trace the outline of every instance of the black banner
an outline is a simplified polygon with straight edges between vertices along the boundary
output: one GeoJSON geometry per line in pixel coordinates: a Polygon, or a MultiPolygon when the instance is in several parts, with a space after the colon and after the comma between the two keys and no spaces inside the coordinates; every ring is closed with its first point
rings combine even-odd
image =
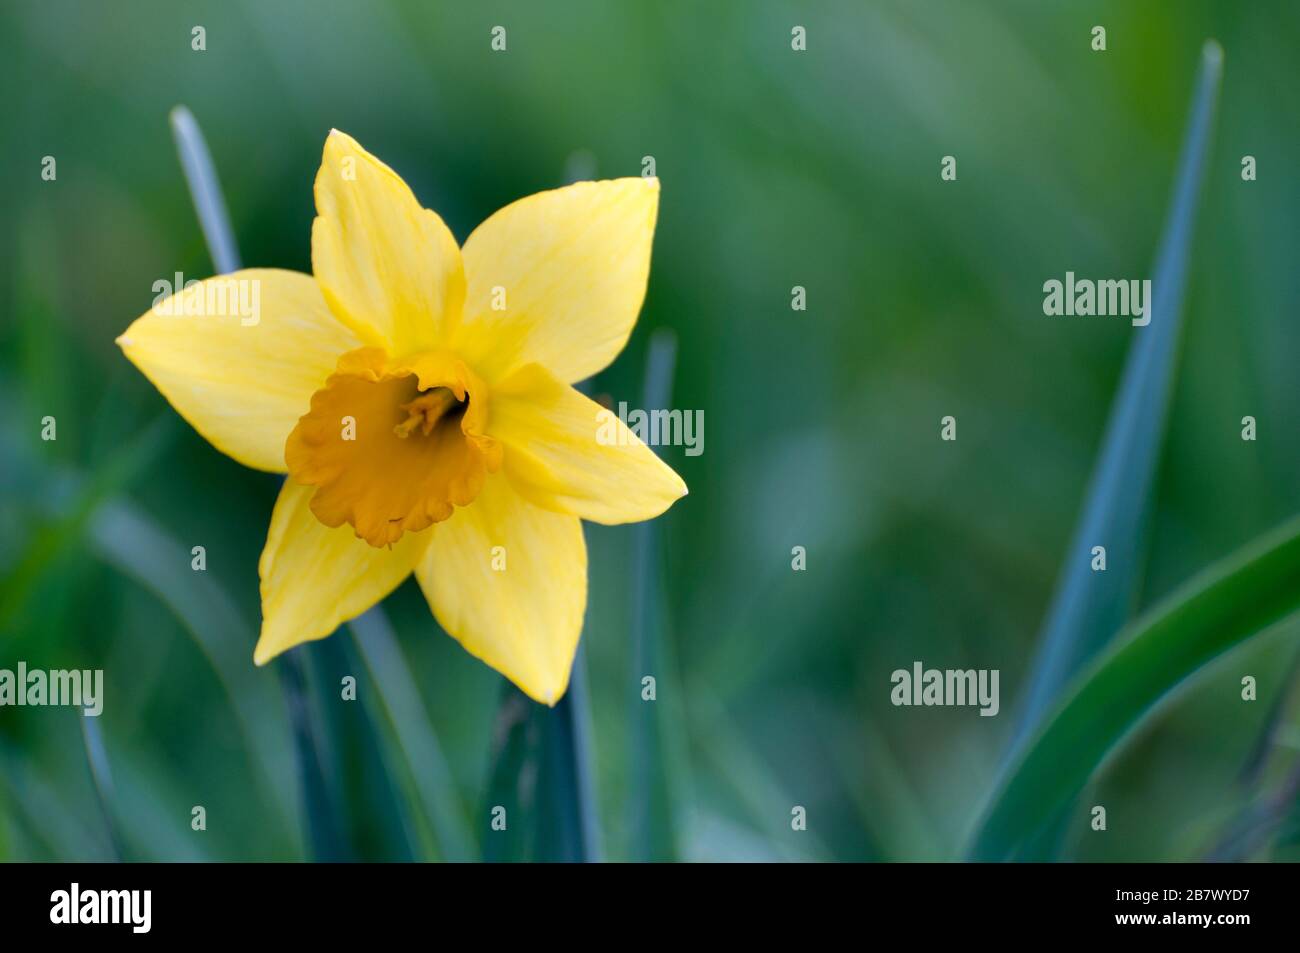
{"type": "Polygon", "coordinates": [[[1032,939],[1048,936],[1133,935],[1182,943],[1199,936],[1228,944],[1241,937],[1295,930],[1295,870],[1288,865],[1051,865],[731,866],[722,871],[699,866],[586,866],[284,865],[219,864],[215,865],[10,865],[0,868],[0,912],[6,937],[94,939],[230,941],[246,938],[338,941],[437,926],[490,925],[495,938],[524,930],[524,938],[575,932],[611,916],[626,919],[630,937],[640,930],[730,934],[778,920],[822,930],[838,925],[859,935],[922,929],[927,940],[970,937],[1032,939]]]}

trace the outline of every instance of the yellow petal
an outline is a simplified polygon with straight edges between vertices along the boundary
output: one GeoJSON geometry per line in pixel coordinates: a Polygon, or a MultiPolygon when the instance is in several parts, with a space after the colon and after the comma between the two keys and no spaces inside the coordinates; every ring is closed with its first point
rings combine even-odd
{"type": "Polygon", "coordinates": [[[340,625],[364,612],[392,592],[413,570],[429,541],[428,533],[408,533],[391,548],[377,548],[356,537],[351,527],[328,528],[318,521],[308,506],[313,490],[286,479],[274,508],[266,544],[259,563],[263,622],[253,659],[260,666],[280,653],[304,642],[328,637],[340,625]]]}
{"type": "Polygon", "coordinates": [[[333,129],[327,139],[315,186],[317,214],[312,231],[313,270],[332,309],[368,345],[382,347],[397,357],[434,347],[441,341],[445,322],[460,313],[465,287],[460,252],[448,228],[435,212],[423,209],[402,178],[345,134],[333,129]]]}
{"type": "Polygon", "coordinates": [[[358,346],[358,339],[332,315],[311,275],[273,269],[248,269],[202,281],[161,302],[134,322],[117,340],[124,352],[187,421],[219,450],[247,466],[283,474],[285,441],[300,416],[309,410],[312,393],[324,384],[340,355],[358,346]]]}
{"type": "Polygon", "coordinates": [[[530,365],[514,373],[493,392],[489,433],[503,444],[504,471],[522,495],[538,505],[600,523],[613,524],[652,519],[688,492],[683,480],[661,460],[614,414],[553,377],[539,365],[530,365]]]}
{"type": "Polygon", "coordinates": [[[581,630],[586,600],[587,570],[586,550],[579,519],[537,508],[517,495],[500,475],[490,477],[476,501],[432,529],[432,539],[415,574],[441,626],[471,653],[504,675],[533,699],[552,706],[566,690],[581,630]]]}
{"type": "Polygon", "coordinates": [[[660,186],[655,178],[626,178],[608,181],[584,182],[527,197],[503,208],[480,225],[466,241],[463,251],[468,288],[463,318],[456,328],[452,347],[492,383],[525,363],[538,362],[566,383],[586,378],[608,365],[624,347],[645,297],[660,186]]]}

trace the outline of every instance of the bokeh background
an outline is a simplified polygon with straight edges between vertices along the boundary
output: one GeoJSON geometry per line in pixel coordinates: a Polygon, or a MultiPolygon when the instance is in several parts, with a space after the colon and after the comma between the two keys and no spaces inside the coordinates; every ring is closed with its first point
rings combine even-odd
{"type": "MultiPolygon", "coordinates": [[[[1226,50],[1222,96],[1194,248],[1181,352],[1136,609],[1300,509],[1300,268],[1296,267],[1300,196],[1300,6],[1291,1],[721,3],[142,2],[5,4],[1,11],[0,238],[0,667],[104,668],[106,709],[91,729],[76,709],[0,709],[0,859],[290,859],[320,855],[286,699],[293,679],[250,662],[258,615],[256,564],[278,484],[209,448],[122,357],[112,339],[151,304],[156,279],[213,273],[167,123],[176,103],[191,108],[210,144],[245,263],[310,271],[311,185],[327,130],[338,126],[394,167],[461,238],[500,205],[575,177],[635,176],[652,155],[664,187],[648,299],[629,348],[590,388],[639,407],[652,332],[676,333],[672,406],[705,411],[704,454],[665,453],[692,490],[651,532],[588,526],[591,593],[584,636],[599,847],[605,858],[922,860],[957,858],[996,775],[1133,331],[1125,320],[1044,318],[1041,285],[1050,277],[1148,275],[1167,205],[1200,47],[1211,36],[1226,50]],[[891,706],[889,673],[917,660],[939,668],[1000,668],[1003,714],[891,706]],[[654,730],[646,733],[633,642],[639,624],[660,647],[654,730]],[[939,419],[957,416],[959,440],[940,442],[939,419]],[[189,571],[191,546],[206,546],[207,573],[189,571]],[[941,156],[957,157],[958,181],[940,182],[941,156]],[[1260,421],[1257,443],[1239,439],[1245,414],[1260,421]],[[39,440],[42,416],[57,417],[57,442],[39,440]],[[1244,154],[1258,158],[1258,182],[1240,180],[1244,154]],[[1107,27],[1108,51],[1090,50],[1092,25],[1107,27]],[[490,51],[492,26],[507,27],[507,52],[490,51]],[[191,806],[206,806],[207,831],[191,831],[191,806]],[[794,24],[807,27],[808,51],[790,49],[794,24]],[[42,156],[57,157],[57,181],[40,179],[42,156]],[[807,288],[807,311],[790,310],[793,285],[807,288]],[[790,570],[794,545],[807,547],[807,571],[790,570]],[[791,830],[793,806],[807,808],[808,830],[791,830]],[[206,52],[191,50],[192,26],[206,28],[206,52]]],[[[350,629],[295,651],[342,857],[479,857],[486,838],[503,681],[442,634],[410,582],[383,605],[399,655],[382,658],[383,679],[413,687],[394,707],[350,629]],[[339,673],[358,677],[359,702],[338,702],[339,673]]],[[[1097,772],[1054,856],[1072,859],[1195,859],[1218,851],[1300,757],[1300,712],[1290,701],[1299,628],[1293,620],[1199,673],[1097,772]],[[1244,771],[1271,716],[1270,770],[1244,771]],[[1087,830],[1086,804],[1111,805],[1107,834],[1087,830]],[[1260,677],[1259,702],[1240,701],[1241,674],[1260,677]]],[[[1300,858],[1294,814],[1237,851],[1252,858],[1300,858]]]]}

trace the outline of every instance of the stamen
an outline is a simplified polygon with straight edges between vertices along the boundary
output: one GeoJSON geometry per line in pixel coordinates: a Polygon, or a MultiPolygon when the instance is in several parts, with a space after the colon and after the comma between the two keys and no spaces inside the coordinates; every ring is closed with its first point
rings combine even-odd
{"type": "Polygon", "coordinates": [[[399,438],[406,439],[418,424],[423,435],[429,435],[443,415],[461,403],[450,389],[445,387],[437,387],[420,394],[417,398],[407,403],[399,405],[401,410],[407,411],[409,415],[407,419],[394,427],[394,432],[399,438]]]}

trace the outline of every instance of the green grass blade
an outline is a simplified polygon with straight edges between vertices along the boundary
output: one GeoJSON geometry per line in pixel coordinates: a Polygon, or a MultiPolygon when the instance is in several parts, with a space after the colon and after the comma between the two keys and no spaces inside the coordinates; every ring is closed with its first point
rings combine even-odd
{"type": "Polygon", "coordinates": [[[1160,243],[1153,277],[1148,326],[1132,328],[1135,336],[1108,424],[1084,510],[1066,557],[1018,723],[1016,740],[1029,734],[1069,679],[1105,645],[1127,620],[1136,594],[1144,533],[1172,387],[1196,211],[1209,149],[1222,68],[1222,49],[1211,40],[1204,48],[1170,211],[1160,243]],[[1091,549],[1099,544],[1107,549],[1107,571],[1091,570],[1091,549]]]}
{"type": "Polygon", "coordinates": [[[1131,625],[1112,650],[1094,664],[1011,767],[986,812],[970,852],[976,860],[1009,860],[1019,846],[1037,835],[1077,795],[1099,764],[1161,699],[1180,686],[1209,661],[1259,633],[1300,608],[1300,518],[1291,521],[1199,575],[1131,625]]]}
{"type": "Polygon", "coordinates": [[[380,702],[414,782],[418,797],[443,859],[460,862],[474,859],[477,852],[466,832],[466,817],[442,748],[388,619],[380,607],[376,607],[349,623],[358,651],[376,687],[380,702]]]}
{"type": "Polygon", "coordinates": [[[213,161],[202,132],[190,111],[185,106],[177,106],[171,111],[170,119],[174,140],[195,208],[217,273],[222,274],[238,270],[241,264],[224,197],[217,178],[213,161]]]}
{"type": "MultiPolygon", "coordinates": [[[[657,694],[662,688],[672,691],[677,680],[666,669],[662,640],[663,574],[659,522],[651,519],[633,526],[632,626],[633,653],[630,764],[631,783],[628,798],[630,859],[637,861],[670,861],[676,859],[676,825],[673,810],[672,759],[666,756],[664,741],[664,714],[657,694]],[[656,678],[656,700],[648,701],[642,699],[642,679],[648,675],[656,678]]],[[[676,340],[670,331],[658,331],[651,339],[647,356],[642,407],[646,412],[669,407],[671,400],[672,381],[676,357],[676,340]]]]}
{"type": "Polygon", "coordinates": [[[120,861],[127,858],[120,829],[113,812],[115,796],[110,765],[97,718],[83,715],[81,719],[82,736],[96,799],[115,858],[120,861]]]}
{"type": "Polygon", "coordinates": [[[309,658],[313,664],[313,680],[324,705],[325,734],[335,745],[331,768],[344,795],[343,814],[344,827],[357,859],[408,862],[435,855],[419,821],[418,800],[402,768],[400,749],[383,714],[378,689],[363,671],[364,666],[348,636],[335,632],[335,637],[313,643],[309,658]],[[345,677],[356,678],[356,698],[343,700],[345,677]]]}
{"type": "Polygon", "coordinates": [[[603,857],[592,772],[593,759],[585,650],[580,643],[574,660],[569,689],[551,710],[539,705],[543,741],[541,769],[542,817],[550,820],[539,829],[542,859],[598,863],[603,857]]]}
{"type": "Polygon", "coordinates": [[[483,856],[490,861],[590,862],[602,859],[590,777],[585,766],[590,763],[589,726],[582,724],[581,705],[573,701],[574,686],[585,683],[585,660],[580,649],[575,661],[568,692],[552,709],[532,701],[511,684],[505,684],[494,727],[486,806],[482,814],[483,856]],[[505,830],[492,829],[491,823],[495,809],[505,808],[505,830]]]}
{"type": "Polygon", "coordinates": [[[486,798],[478,826],[482,831],[482,855],[489,862],[529,861],[535,854],[537,801],[537,768],[540,745],[540,724],[539,707],[512,685],[505,683],[493,728],[486,798]],[[504,826],[494,828],[493,823],[499,814],[504,826]]]}
{"type": "Polygon", "coordinates": [[[302,652],[289,651],[283,654],[277,668],[289,714],[294,743],[295,762],[304,809],[303,821],[305,839],[310,851],[310,859],[319,862],[345,861],[351,859],[350,848],[343,833],[342,800],[339,788],[326,772],[329,759],[317,720],[319,713],[313,709],[302,652]]]}

